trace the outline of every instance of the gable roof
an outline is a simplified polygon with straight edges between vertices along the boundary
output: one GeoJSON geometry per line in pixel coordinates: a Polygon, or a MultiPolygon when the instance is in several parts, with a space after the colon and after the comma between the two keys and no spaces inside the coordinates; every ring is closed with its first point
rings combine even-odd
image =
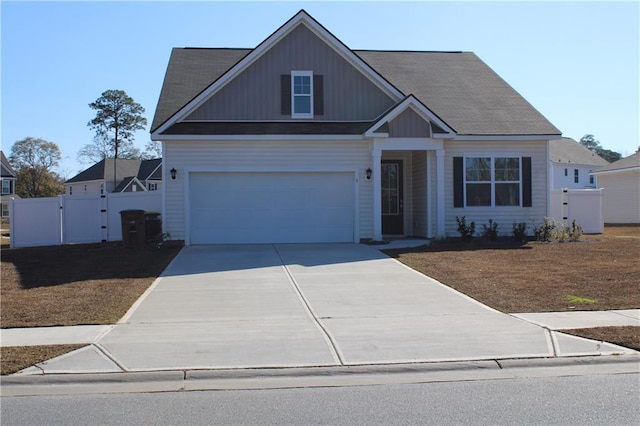
{"type": "Polygon", "coordinates": [[[3,151],[0,151],[0,161],[1,177],[4,178],[16,178],[17,176],[14,170],[8,160],[3,151]]]}
{"type": "MultiPolygon", "coordinates": [[[[469,52],[380,51],[366,50],[351,50],[302,10],[301,11],[254,49],[215,49],[173,48],[151,129],[153,133],[176,121],[212,94],[218,85],[231,78],[269,48],[270,43],[275,43],[296,25],[304,24],[321,34],[323,40],[342,53],[362,72],[394,94],[400,102],[411,94],[421,103],[460,135],[496,136],[527,135],[561,135],[560,131],[554,126],[515,90],[474,54],[469,52]]],[[[187,130],[180,130],[178,134],[188,134],[187,130]]]]}
{"type": "MultiPolygon", "coordinates": [[[[409,95],[399,103],[393,107],[372,125],[368,129],[364,134],[368,136],[375,136],[376,133],[382,132],[381,128],[400,115],[400,114],[408,109],[412,109],[414,111],[423,119],[431,124],[434,129],[434,133],[441,133],[453,138],[455,130],[452,129],[436,115],[417,99],[413,95],[409,95]]],[[[388,127],[386,127],[384,132],[388,132],[388,127]]]]}
{"type": "Polygon", "coordinates": [[[117,193],[118,192],[123,192],[131,185],[135,183],[140,186],[140,190],[142,191],[146,191],[147,190],[143,183],[136,177],[135,176],[131,176],[125,178],[117,185],[113,192],[117,193]]]}
{"type": "Polygon", "coordinates": [[[139,170],[137,174],[137,178],[141,181],[153,179],[155,180],[162,179],[161,175],[162,167],[162,159],[160,158],[154,159],[144,160],[141,162],[139,170]]]}
{"type": "Polygon", "coordinates": [[[602,173],[615,172],[619,172],[633,170],[640,170],[640,152],[636,152],[636,153],[609,164],[592,172],[592,174],[596,175],[602,173]]]}
{"type": "Polygon", "coordinates": [[[609,164],[606,160],[571,138],[564,137],[561,139],[551,140],[549,147],[549,160],[555,163],[572,164],[596,166],[604,166],[609,164]]]}
{"type": "MultiPolygon", "coordinates": [[[[66,181],[66,183],[70,183],[100,180],[114,180],[114,174],[113,165],[114,159],[108,158],[100,161],[77,175],[66,181]]],[[[140,168],[141,160],[131,159],[117,159],[116,164],[116,180],[120,180],[130,176],[136,176],[140,168]]]]}
{"type": "Polygon", "coordinates": [[[345,45],[304,10],[301,10],[268,37],[255,48],[251,50],[230,68],[213,81],[196,96],[180,109],[172,113],[170,117],[156,126],[152,125],[152,133],[166,125],[167,127],[187,115],[205,101],[219,89],[266,53],[270,48],[296,28],[301,25],[305,26],[326,43],[333,48],[335,52],[339,54],[373,82],[382,90],[399,100],[404,97],[399,91],[345,45]]]}

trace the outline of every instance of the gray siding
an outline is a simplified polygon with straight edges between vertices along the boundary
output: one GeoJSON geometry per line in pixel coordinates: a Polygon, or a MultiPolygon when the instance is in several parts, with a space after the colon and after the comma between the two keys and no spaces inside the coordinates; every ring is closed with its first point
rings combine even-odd
{"type": "Polygon", "coordinates": [[[430,131],[429,124],[414,111],[410,107],[390,122],[389,123],[389,137],[430,137],[430,131]]]}
{"type": "Polygon", "coordinates": [[[395,103],[381,90],[305,26],[299,25],[261,57],[189,116],[186,120],[280,120],[292,118],[281,114],[280,76],[295,71],[311,70],[316,75],[324,75],[324,115],[315,117],[316,120],[343,121],[373,120],[395,103]]]}

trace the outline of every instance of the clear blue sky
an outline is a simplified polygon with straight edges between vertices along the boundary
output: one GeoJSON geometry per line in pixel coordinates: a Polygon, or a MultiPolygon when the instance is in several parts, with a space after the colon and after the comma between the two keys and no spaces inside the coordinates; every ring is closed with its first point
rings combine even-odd
{"type": "MultiPolygon", "coordinates": [[[[586,134],[594,134],[604,147],[629,155],[639,146],[639,2],[612,3],[608,2],[446,2],[335,2],[315,3],[293,2],[225,2],[1,2],[2,149],[8,153],[13,143],[30,135],[58,143],[64,158],[59,171],[69,179],[83,168],[76,160],[77,151],[94,136],[86,124],[96,113],[87,106],[108,89],[122,89],[145,107],[147,120],[151,123],[172,47],[255,47],[302,7],[349,47],[355,49],[438,50],[473,51],[519,92],[567,136],[577,140],[586,134]]],[[[148,129],[136,135],[136,145],[142,149],[149,138],[148,129]]]]}

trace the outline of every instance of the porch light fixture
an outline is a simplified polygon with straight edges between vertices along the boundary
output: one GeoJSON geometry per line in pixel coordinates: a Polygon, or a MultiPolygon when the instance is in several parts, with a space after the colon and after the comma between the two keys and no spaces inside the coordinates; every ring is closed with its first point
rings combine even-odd
{"type": "Polygon", "coordinates": [[[367,180],[370,180],[372,175],[372,170],[371,168],[367,168],[366,172],[366,176],[367,180]]]}
{"type": "Polygon", "coordinates": [[[175,168],[172,168],[170,171],[171,179],[174,180],[176,179],[177,171],[175,168]]]}

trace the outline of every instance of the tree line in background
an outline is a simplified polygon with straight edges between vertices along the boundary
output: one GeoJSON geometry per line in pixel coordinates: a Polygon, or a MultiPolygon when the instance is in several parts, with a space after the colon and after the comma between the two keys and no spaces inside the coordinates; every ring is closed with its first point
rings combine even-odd
{"type": "Polygon", "coordinates": [[[598,155],[610,163],[620,160],[622,157],[620,153],[605,149],[601,146],[600,142],[596,140],[594,136],[590,134],[586,134],[580,139],[579,143],[598,155]]]}
{"type": "MultiPolygon", "coordinates": [[[[95,101],[88,106],[96,111],[96,116],[87,124],[95,133],[93,142],[82,147],[77,155],[77,160],[83,164],[94,164],[106,158],[125,159],[149,159],[161,157],[161,143],[149,140],[143,151],[134,146],[134,132],[145,128],[147,121],[143,116],[145,109],[122,90],[107,90],[95,101]]],[[[65,190],[64,185],[65,179],[55,171],[62,157],[58,144],[39,138],[28,137],[13,144],[9,160],[17,175],[16,186],[16,194],[23,198],[49,197],[64,194],[65,190]]],[[[114,163],[114,170],[116,166],[117,159],[114,163]]]]}

